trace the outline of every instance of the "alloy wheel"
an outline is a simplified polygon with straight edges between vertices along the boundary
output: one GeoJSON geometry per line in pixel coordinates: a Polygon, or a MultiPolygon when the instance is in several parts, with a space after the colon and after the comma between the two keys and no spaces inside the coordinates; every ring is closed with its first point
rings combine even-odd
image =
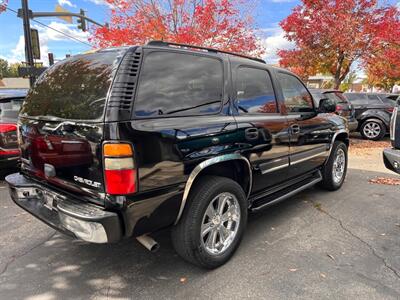
{"type": "Polygon", "coordinates": [[[336,154],[336,156],[333,163],[332,174],[333,172],[333,179],[336,184],[339,184],[342,180],[345,172],[346,162],[346,156],[344,150],[339,148],[336,154]]]}
{"type": "Polygon", "coordinates": [[[378,123],[374,122],[367,122],[363,128],[363,131],[364,135],[370,139],[373,139],[379,136],[381,132],[381,127],[378,123]]]}
{"type": "Polygon", "coordinates": [[[234,240],[238,232],[241,218],[240,207],[239,203],[235,195],[225,192],[218,195],[209,203],[202,220],[200,236],[202,245],[207,252],[212,255],[217,255],[221,254],[228,249],[234,240]]]}

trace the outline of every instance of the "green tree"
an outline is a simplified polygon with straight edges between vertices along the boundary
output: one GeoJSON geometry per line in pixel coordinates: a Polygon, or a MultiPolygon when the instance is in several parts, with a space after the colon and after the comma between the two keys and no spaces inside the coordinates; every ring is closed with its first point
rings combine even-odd
{"type": "Polygon", "coordinates": [[[7,77],[8,67],[8,62],[5,60],[0,58],[0,79],[5,78],[3,77],[7,77]]]}

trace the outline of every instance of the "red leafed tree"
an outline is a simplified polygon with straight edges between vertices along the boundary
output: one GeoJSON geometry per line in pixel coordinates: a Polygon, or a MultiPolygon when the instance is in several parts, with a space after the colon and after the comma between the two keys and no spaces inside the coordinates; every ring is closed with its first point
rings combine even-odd
{"type": "Polygon", "coordinates": [[[398,31],[392,32],[387,31],[399,24],[399,11],[393,6],[379,6],[377,0],[302,0],[302,4],[294,8],[292,13],[279,24],[286,33],[286,39],[295,42],[296,46],[294,50],[279,50],[282,65],[300,73],[299,75],[304,77],[317,72],[333,74],[335,88],[338,88],[340,84],[348,74],[352,65],[356,62],[366,62],[376,53],[380,52],[400,39],[398,31]]]}
{"type": "Polygon", "coordinates": [[[257,41],[251,17],[244,12],[242,0],[163,0],[105,0],[111,5],[111,20],[108,28],[95,29],[92,40],[97,46],[102,47],[138,44],[143,44],[151,40],[157,40],[211,47],[243,54],[260,55],[264,52],[257,41]]]}
{"type": "Polygon", "coordinates": [[[8,0],[0,0],[0,13],[4,12],[7,8],[8,0]]]}

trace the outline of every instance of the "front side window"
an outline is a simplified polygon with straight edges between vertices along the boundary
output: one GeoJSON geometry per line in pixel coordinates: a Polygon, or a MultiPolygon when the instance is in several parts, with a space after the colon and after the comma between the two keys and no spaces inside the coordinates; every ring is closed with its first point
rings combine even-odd
{"type": "Polygon", "coordinates": [[[221,108],[223,87],[223,67],[220,60],[204,56],[171,52],[163,52],[152,52],[147,55],[143,63],[139,81],[138,92],[135,99],[134,108],[136,117],[144,118],[153,117],[215,114],[219,112],[221,108]]]}
{"type": "Polygon", "coordinates": [[[313,99],[308,91],[299,79],[292,75],[284,73],[279,73],[279,79],[285,101],[285,105],[288,113],[314,112],[313,103],[313,99]]]}
{"type": "Polygon", "coordinates": [[[276,99],[272,84],[271,78],[269,74],[266,70],[245,67],[238,68],[236,87],[238,106],[241,112],[250,113],[276,113],[277,111],[276,99]]]}

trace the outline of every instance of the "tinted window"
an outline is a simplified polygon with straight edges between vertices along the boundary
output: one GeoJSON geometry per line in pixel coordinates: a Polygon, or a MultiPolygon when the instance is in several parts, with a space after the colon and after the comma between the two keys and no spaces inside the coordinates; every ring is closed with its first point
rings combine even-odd
{"type": "Polygon", "coordinates": [[[346,97],[352,104],[365,105],[369,102],[368,101],[366,94],[354,93],[346,93],[345,95],[346,97]]]}
{"type": "Polygon", "coordinates": [[[0,102],[0,122],[6,123],[10,122],[11,123],[16,123],[21,105],[23,101],[24,100],[20,98],[16,98],[14,99],[9,99],[1,101],[0,102]]]}
{"type": "Polygon", "coordinates": [[[198,55],[167,52],[152,52],[145,58],[141,72],[138,92],[135,101],[135,114],[139,117],[146,117],[184,115],[190,115],[213,114],[219,112],[221,107],[223,80],[223,69],[222,64],[219,60],[198,55]]]}
{"type": "Polygon", "coordinates": [[[241,67],[238,71],[236,86],[237,92],[238,106],[242,112],[261,113],[273,113],[277,112],[276,100],[270,76],[267,71],[253,68],[241,67]]]}
{"type": "Polygon", "coordinates": [[[22,115],[54,117],[66,119],[98,119],[103,116],[106,98],[116,67],[124,51],[114,51],[104,51],[91,54],[78,55],[60,62],[48,69],[37,81],[33,89],[29,91],[21,111],[22,115]]]}
{"type": "Polygon", "coordinates": [[[285,105],[288,112],[312,112],[313,110],[312,97],[308,91],[299,79],[292,75],[284,73],[279,73],[279,77],[280,83],[285,101],[285,105]]]}
{"type": "Polygon", "coordinates": [[[368,99],[368,103],[371,104],[382,104],[382,103],[379,97],[378,96],[378,95],[373,94],[369,94],[367,95],[368,99]]]}

